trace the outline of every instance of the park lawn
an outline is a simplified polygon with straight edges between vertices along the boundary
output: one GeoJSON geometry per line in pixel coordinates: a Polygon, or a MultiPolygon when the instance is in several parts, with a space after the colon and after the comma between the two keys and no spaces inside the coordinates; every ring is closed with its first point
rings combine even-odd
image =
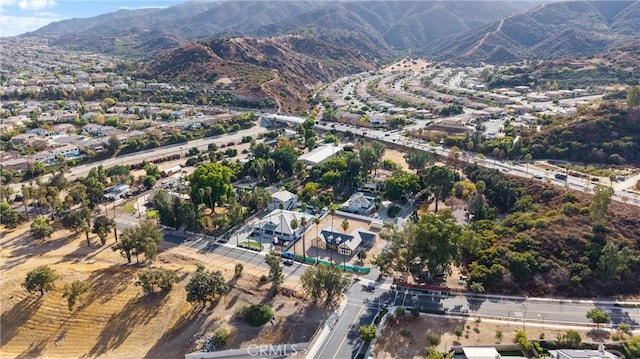
{"type": "Polygon", "coordinates": [[[246,247],[254,249],[261,251],[264,249],[264,246],[261,244],[255,241],[251,240],[243,242],[240,243],[241,248],[242,247],[246,247]]]}

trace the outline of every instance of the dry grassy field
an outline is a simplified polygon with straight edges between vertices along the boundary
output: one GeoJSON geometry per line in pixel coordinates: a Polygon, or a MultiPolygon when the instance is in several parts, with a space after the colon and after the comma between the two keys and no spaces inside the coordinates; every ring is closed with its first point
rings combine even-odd
{"type": "Polygon", "coordinates": [[[136,274],[150,265],[126,264],[126,260],[110,249],[115,239],[109,237],[107,246],[100,246],[97,238],[92,237],[92,246],[88,247],[83,235],[77,235],[58,229],[50,239],[35,241],[29,234],[27,223],[13,230],[2,229],[0,301],[2,305],[0,358],[179,358],[195,349],[198,338],[224,325],[231,333],[228,348],[245,347],[250,344],[306,342],[311,338],[325,311],[310,306],[303,297],[295,279],[287,278],[283,291],[273,299],[269,296],[270,284],[258,285],[257,277],[266,273],[266,269],[246,264],[243,276],[232,284],[233,289],[212,306],[202,309],[187,302],[184,287],[199,262],[209,269],[221,270],[227,279],[233,278],[233,259],[195,252],[178,246],[163,244],[157,259],[151,266],[176,269],[181,281],[165,296],[145,296],[140,288],[134,285],[136,274]],[[48,265],[61,275],[54,289],[43,296],[38,293],[29,294],[21,285],[28,271],[42,264],[48,265]],[[269,302],[274,308],[275,322],[259,328],[251,328],[236,316],[237,310],[247,303],[254,303],[269,302]],[[62,297],[64,285],[77,279],[84,280],[90,285],[90,289],[72,311],[68,309],[66,299],[62,297]]]}

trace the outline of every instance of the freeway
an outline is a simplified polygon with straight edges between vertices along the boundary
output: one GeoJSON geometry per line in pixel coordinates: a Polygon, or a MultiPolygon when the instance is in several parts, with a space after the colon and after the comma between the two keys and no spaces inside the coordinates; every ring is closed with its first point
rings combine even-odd
{"type": "Polygon", "coordinates": [[[331,332],[319,346],[319,351],[312,357],[318,359],[333,358],[353,358],[357,354],[360,343],[358,339],[358,327],[371,324],[380,309],[389,306],[396,306],[408,308],[417,307],[423,311],[440,312],[465,318],[469,316],[520,323],[525,327],[534,323],[539,326],[592,327],[591,321],[586,316],[587,311],[594,308],[599,308],[609,313],[611,320],[610,327],[615,328],[621,323],[627,323],[636,329],[640,328],[640,303],[631,303],[627,306],[612,302],[597,302],[585,300],[536,298],[530,297],[515,297],[501,298],[493,296],[453,296],[394,288],[387,283],[362,279],[352,283],[346,294],[347,302],[342,314],[332,326],[331,332]]]}
{"type": "MultiPolygon", "coordinates": [[[[468,160],[486,168],[496,168],[513,175],[522,177],[531,178],[535,176],[542,180],[559,187],[567,187],[579,191],[588,193],[593,191],[594,184],[589,181],[569,176],[566,181],[554,178],[552,174],[536,167],[522,164],[503,162],[488,158],[484,158],[478,154],[471,153],[468,160]]],[[[367,128],[363,128],[337,123],[316,124],[316,128],[326,131],[330,130],[334,130],[342,132],[350,131],[355,134],[388,143],[429,152],[445,157],[449,155],[449,149],[442,146],[434,146],[430,145],[425,141],[414,139],[409,139],[403,135],[401,131],[383,131],[367,128]]],[[[613,197],[615,200],[638,206],[640,206],[640,195],[634,192],[617,189],[613,197]]]]}
{"type": "MultiPolygon", "coordinates": [[[[105,169],[117,165],[130,165],[171,155],[186,153],[190,148],[195,147],[201,150],[207,150],[208,145],[213,143],[219,147],[223,144],[232,142],[239,143],[244,136],[257,136],[268,131],[265,127],[257,126],[250,129],[243,130],[224,135],[194,140],[182,143],[169,145],[157,148],[132,153],[119,156],[102,161],[89,163],[71,168],[64,176],[69,180],[73,180],[79,177],[85,176],[90,170],[98,165],[102,165],[105,169]]],[[[9,184],[14,193],[19,193],[20,189],[24,182],[9,184]]],[[[48,181],[51,175],[40,176],[40,180],[48,181]]]]}

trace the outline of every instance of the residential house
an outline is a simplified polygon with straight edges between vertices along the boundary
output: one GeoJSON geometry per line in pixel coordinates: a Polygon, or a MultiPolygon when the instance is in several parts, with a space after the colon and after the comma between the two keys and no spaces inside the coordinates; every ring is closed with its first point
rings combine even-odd
{"type": "Polygon", "coordinates": [[[61,124],[57,124],[52,127],[54,133],[60,135],[62,135],[70,133],[74,133],[76,130],[75,126],[71,124],[65,123],[61,124]]]}
{"type": "Polygon", "coordinates": [[[283,191],[277,191],[271,195],[271,201],[268,205],[268,210],[275,210],[280,208],[281,204],[285,210],[289,210],[297,206],[297,195],[285,190],[283,191]]]}
{"type": "Polygon", "coordinates": [[[4,159],[0,162],[0,166],[4,169],[9,170],[20,172],[24,171],[28,169],[30,163],[28,159],[24,158],[11,158],[13,159],[4,160],[4,159]]]}
{"type": "Polygon", "coordinates": [[[363,214],[370,214],[375,208],[375,198],[372,196],[368,196],[361,192],[357,192],[349,198],[345,206],[347,211],[352,213],[363,214]]]}
{"type": "Polygon", "coordinates": [[[56,158],[58,156],[62,156],[66,159],[71,159],[76,158],[80,156],[80,154],[78,146],[72,144],[68,144],[66,145],[54,148],[52,152],[56,158]]]}
{"type": "Polygon", "coordinates": [[[40,151],[31,157],[33,161],[38,162],[40,162],[48,166],[56,163],[56,157],[52,151],[40,151]]]}
{"type": "Polygon", "coordinates": [[[254,225],[254,232],[274,240],[277,239],[280,244],[297,240],[300,236],[303,230],[300,225],[294,230],[291,225],[294,219],[299,223],[302,218],[306,215],[303,213],[277,209],[272,211],[261,219],[259,222],[254,225]]]}
{"type": "Polygon", "coordinates": [[[355,229],[349,233],[342,233],[338,231],[339,226],[334,227],[334,230],[331,230],[331,225],[320,230],[319,236],[313,241],[313,245],[326,250],[334,250],[342,255],[352,256],[360,246],[368,247],[372,245],[376,237],[376,234],[371,232],[366,231],[360,228],[355,229]]]}
{"type": "Polygon", "coordinates": [[[26,131],[26,134],[31,134],[35,135],[39,137],[49,137],[53,134],[51,131],[41,128],[36,128],[26,131]]]}

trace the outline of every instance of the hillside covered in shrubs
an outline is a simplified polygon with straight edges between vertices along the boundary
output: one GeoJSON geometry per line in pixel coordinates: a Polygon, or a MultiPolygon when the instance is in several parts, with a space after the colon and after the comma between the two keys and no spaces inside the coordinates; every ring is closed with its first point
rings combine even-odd
{"type": "Polygon", "coordinates": [[[613,200],[608,206],[604,224],[595,226],[590,207],[592,195],[556,187],[540,181],[522,179],[506,176],[498,171],[471,165],[465,168],[465,173],[480,191],[469,199],[469,212],[474,216],[469,228],[478,235],[474,244],[462,243],[463,264],[468,270],[470,288],[479,288],[472,285],[479,282],[486,291],[501,293],[527,293],[531,295],[590,296],[625,294],[637,294],[640,287],[640,219],[636,208],[613,200]]]}

